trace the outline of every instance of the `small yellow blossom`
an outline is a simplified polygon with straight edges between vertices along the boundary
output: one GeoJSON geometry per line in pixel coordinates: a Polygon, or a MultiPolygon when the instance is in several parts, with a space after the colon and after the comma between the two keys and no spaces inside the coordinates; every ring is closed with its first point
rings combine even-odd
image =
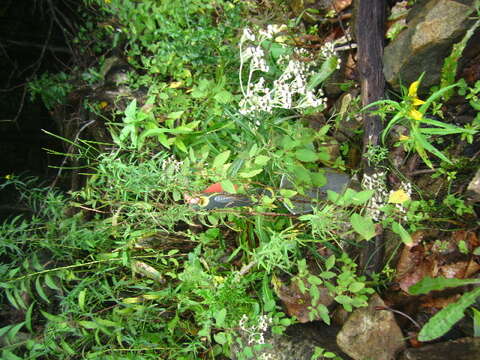
{"type": "Polygon", "coordinates": [[[413,97],[415,98],[417,97],[417,93],[420,82],[421,81],[416,81],[410,84],[412,85],[409,86],[408,95],[409,97],[413,97]]]}
{"type": "Polygon", "coordinates": [[[13,175],[11,174],[7,174],[4,178],[7,180],[11,180],[13,177],[13,175]]]}
{"type": "Polygon", "coordinates": [[[390,193],[388,201],[388,203],[397,204],[403,204],[405,201],[410,200],[410,196],[402,189],[400,189],[396,191],[390,193]]]}
{"type": "Polygon", "coordinates": [[[419,111],[415,109],[411,109],[409,113],[409,116],[415,120],[419,121],[423,118],[423,114],[419,111]]]}
{"type": "Polygon", "coordinates": [[[410,137],[402,134],[402,135],[399,136],[399,141],[407,141],[411,138],[410,137]]]}
{"type": "Polygon", "coordinates": [[[99,105],[101,109],[103,109],[107,107],[108,106],[108,102],[104,101],[101,101],[99,105]]]}
{"type": "Polygon", "coordinates": [[[169,88],[171,88],[175,89],[181,87],[183,85],[183,81],[175,81],[177,82],[172,82],[169,84],[169,88]]]}

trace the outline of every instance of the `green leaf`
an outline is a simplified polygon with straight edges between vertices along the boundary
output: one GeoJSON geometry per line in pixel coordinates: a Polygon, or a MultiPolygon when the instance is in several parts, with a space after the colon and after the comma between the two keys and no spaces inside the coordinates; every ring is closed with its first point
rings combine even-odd
{"type": "Polygon", "coordinates": [[[55,282],[48,273],[44,277],[45,283],[49,288],[53,290],[57,290],[59,291],[61,290],[55,282]]]}
{"type": "Polygon", "coordinates": [[[336,56],[332,56],[325,60],[322,64],[319,71],[312,76],[308,84],[307,89],[312,90],[324,81],[336,70],[338,62],[338,58],[336,56]]]}
{"type": "Polygon", "coordinates": [[[227,338],[225,333],[224,332],[221,332],[214,334],[213,337],[216,342],[221,345],[223,345],[227,343],[227,338]]]}
{"type": "Polygon", "coordinates": [[[223,152],[216,156],[213,162],[212,167],[215,169],[219,169],[225,164],[229,157],[231,152],[229,151],[231,150],[227,150],[223,152]]]}
{"type": "Polygon", "coordinates": [[[240,172],[238,175],[239,177],[246,178],[250,178],[255,176],[259,174],[264,170],[262,169],[252,169],[254,170],[240,172]]]}
{"type": "Polygon", "coordinates": [[[92,321],[91,321],[80,320],[76,322],[81,326],[87,329],[98,329],[99,327],[100,326],[96,323],[92,321]]]}
{"type": "Polygon", "coordinates": [[[265,165],[270,161],[270,157],[269,156],[261,155],[257,155],[259,156],[255,157],[254,163],[260,166],[264,166],[265,165]]]}
{"type": "Polygon", "coordinates": [[[50,321],[58,323],[63,322],[65,319],[63,317],[56,315],[51,314],[46,312],[42,310],[40,310],[40,311],[45,318],[50,321]]]}
{"type": "Polygon", "coordinates": [[[25,325],[28,330],[28,331],[33,332],[32,323],[32,313],[35,302],[32,302],[29,307],[25,315],[25,325]]]}
{"type": "Polygon", "coordinates": [[[35,279],[35,287],[37,292],[42,299],[48,303],[50,303],[50,300],[44,291],[43,287],[40,282],[40,277],[37,277],[36,281],[35,279]]]}
{"type": "Polygon", "coordinates": [[[225,90],[221,90],[221,91],[217,93],[214,97],[214,98],[218,103],[223,104],[227,104],[233,101],[233,96],[229,91],[225,90]]]}
{"type": "Polygon", "coordinates": [[[224,308],[215,313],[214,316],[216,322],[216,326],[219,327],[223,327],[225,322],[225,319],[227,314],[227,310],[224,308]]]}
{"type": "Polygon", "coordinates": [[[335,264],[336,260],[335,255],[331,255],[325,262],[325,266],[326,270],[328,270],[332,269],[335,264]]]}
{"type": "Polygon", "coordinates": [[[465,309],[475,303],[476,299],[480,296],[480,286],[475,289],[463,295],[454,303],[448,305],[433,316],[421,330],[418,335],[418,339],[421,341],[430,341],[440,337],[447,333],[453,326],[457,322],[464,317],[464,313],[465,309]]]}
{"type": "Polygon", "coordinates": [[[313,275],[309,275],[307,279],[308,282],[313,285],[317,286],[322,284],[324,282],[318,277],[313,275]]]}
{"type": "Polygon", "coordinates": [[[401,237],[402,242],[407,245],[410,244],[412,244],[413,241],[409,233],[405,230],[401,224],[397,222],[393,222],[392,225],[392,231],[401,237]]]}
{"type": "Polygon", "coordinates": [[[236,190],[234,185],[230,180],[226,179],[222,181],[221,182],[222,189],[226,192],[231,193],[236,193],[236,190]]]}
{"type": "Polygon", "coordinates": [[[448,288],[455,287],[472,284],[480,284],[480,279],[466,279],[448,278],[440,277],[434,278],[428,277],[424,277],[421,281],[409,287],[408,292],[413,295],[427,294],[432,291],[439,291],[448,288]]]}
{"type": "Polygon", "coordinates": [[[183,141],[179,138],[175,138],[174,145],[180,150],[185,153],[188,153],[188,150],[186,146],[183,141]]]}
{"type": "Polygon", "coordinates": [[[181,117],[185,111],[183,110],[180,111],[172,112],[167,115],[167,118],[172,120],[176,120],[180,118],[181,118],[181,117]]]}
{"type": "Polygon", "coordinates": [[[356,293],[363,289],[365,286],[365,284],[361,282],[354,282],[349,285],[348,290],[353,293],[356,293]]]}
{"type": "Polygon", "coordinates": [[[351,223],[354,230],[359,234],[366,240],[369,240],[374,237],[376,233],[374,224],[371,218],[362,216],[360,214],[354,213],[350,218],[351,223]]]}
{"type": "Polygon", "coordinates": [[[295,156],[299,161],[308,162],[314,162],[318,160],[318,156],[317,153],[309,149],[300,149],[295,152],[295,156]]]}
{"type": "Polygon", "coordinates": [[[473,321],[474,337],[480,337],[480,311],[472,307],[473,315],[473,321]]]}

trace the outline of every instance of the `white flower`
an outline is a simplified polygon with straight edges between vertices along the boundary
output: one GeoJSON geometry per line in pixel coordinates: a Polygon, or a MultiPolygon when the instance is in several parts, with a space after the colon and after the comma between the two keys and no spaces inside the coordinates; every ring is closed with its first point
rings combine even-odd
{"type": "Polygon", "coordinates": [[[240,41],[243,42],[247,40],[252,42],[256,40],[255,36],[252,31],[248,28],[244,28],[242,36],[240,41]]]}

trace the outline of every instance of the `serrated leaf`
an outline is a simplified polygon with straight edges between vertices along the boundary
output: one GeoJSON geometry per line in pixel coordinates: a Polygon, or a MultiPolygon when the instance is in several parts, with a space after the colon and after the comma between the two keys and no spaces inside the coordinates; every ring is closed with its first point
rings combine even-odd
{"type": "Polygon", "coordinates": [[[376,233],[374,224],[371,218],[362,216],[360,214],[354,213],[350,218],[353,229],[367,241],[374,237],[376,233]]]}

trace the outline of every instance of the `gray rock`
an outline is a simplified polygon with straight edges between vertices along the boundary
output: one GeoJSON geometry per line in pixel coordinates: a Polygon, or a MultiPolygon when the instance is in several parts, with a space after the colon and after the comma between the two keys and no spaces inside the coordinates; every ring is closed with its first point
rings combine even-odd
{"type": "Polygon", "coordinates": [[[410,348],[406,350],[399,356],[398,360],[443,360],[447,359],[464,360],[476,360],[480,359],[480,338],[463,338],[457,340],[428,345],[418,348],[410,348]]]}
{"type": "Polygon", "coordinates": [[[337,336],[337,344],[343,351],[355,360],[390,360],[395,358],[395,354],[401,350],[405,346],[402,332],[396,322],[392,312],[384,310],[377,310],[377,307],[384,307],[386,303],[375,293],[370,299],[367,307],[356,309],[349,317],[337,336]]]}
{"type": "Polygon", "coordinates": [[[409,84],[418,79],[421,74],[426,72],[422,82],[423,89],[439,83],[441,72],[445,57],[449,55],[453,45],[459,41],[472,23],[470,17],[475,8],[473,0],[419,0],[412,9],[407,19],[407,27],[384,49],[384,72],[387,82],[397,89],[400,83],[409,84]]]}
{"type": "Polygon", "coordinates": [[[480,170],[478,170],[475,175],[473,179],[470,182],[467,188],[466,195],[469,200],[473,202],[480,202],[480,170]]]}

